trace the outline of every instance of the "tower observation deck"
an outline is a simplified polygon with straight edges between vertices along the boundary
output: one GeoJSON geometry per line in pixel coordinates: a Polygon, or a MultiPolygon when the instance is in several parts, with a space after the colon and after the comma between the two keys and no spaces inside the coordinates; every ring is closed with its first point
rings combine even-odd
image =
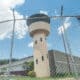
{"type": "Polygon", "coordinates": [[[50,18],[46,15],[45,14],[35,14],[29,17],[28,16],[27,25],[29,26],[29,31],[30,31],[30,34],[32,37],[36,31],[40,31],[41,30],[44,31],[46,35],[48,35],[50,31],[50,27],[48,26],[48,24],[50,24],[50,18]],[[30,26],[34,24],[36,24],[36,26],[30,26]],[[45,26],[42,26],[41,21],[45,26]],[[46,23],[47,25],[45,25],[46,23]],[[38,24],[37,23],[38,23],[38,24]],[[40,23],[40,24],[39,23],[40,23]],[[39,25],[38,25],[39,24],[39,25]]]}

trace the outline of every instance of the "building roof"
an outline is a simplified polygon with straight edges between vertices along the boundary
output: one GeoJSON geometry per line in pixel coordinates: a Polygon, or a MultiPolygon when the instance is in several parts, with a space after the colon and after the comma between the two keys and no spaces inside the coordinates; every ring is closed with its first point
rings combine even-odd
{"type": "MultiPolygon", "coordinates": [[[[34,61],[33,60],[33,56],[28,56],[30,57],[26,57],[14,62],[13,61],[11,66],[14,66],[22,64],[26,62],[34,61]]],[[[0,65],[0,68],[7,67],[9,67],[9,64],[3,64],[5,65],[0,65]]]]}
{"type": "Polygon", "coordinates": [[[40,14],[35,14],[30,16],[29,18],[28,16],[27,23],[28,27],[29,26],[33,23],[36,22],[41,21],[45,22],[50,23],[50,17],[47,15],[39,13],[40,14]]]}

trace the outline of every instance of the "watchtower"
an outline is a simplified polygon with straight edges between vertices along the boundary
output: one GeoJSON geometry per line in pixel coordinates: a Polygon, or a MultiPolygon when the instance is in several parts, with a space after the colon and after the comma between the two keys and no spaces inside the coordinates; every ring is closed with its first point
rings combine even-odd
{"type": "Polygon", "coordinates": [[[31,37],[33,38],[34,45],[33,49],[34,47],[34,70],[36,74],[37,77],[49,77],[50,75],[49,61],[48,56],[48,51],[47,47],[46,38],[49,34],[50,32],[50,19],[47,15],[43,14],[35,14],[33,15],[29,17],[28,16],[27,24],[29,27],[29,32],[31,37]]]}

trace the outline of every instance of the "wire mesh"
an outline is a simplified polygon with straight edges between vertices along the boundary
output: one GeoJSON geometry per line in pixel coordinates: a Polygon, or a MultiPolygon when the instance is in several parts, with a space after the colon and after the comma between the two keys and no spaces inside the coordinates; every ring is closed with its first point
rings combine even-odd
{"type": "MultiPolygon", "coordinates": [[[[54,58],[54,64],[50,66],[52,66],[53,67],[51,71],[49,72],[54,73],[52,75],[53,77],[54,78],[50,80],[54,80],[53,79],[56,80],[79,80],[80,79],[79,75],[80,77],[80,57],[75,56],[73,53],[69,53],[61,52],[54,50],[54,54],[53,52],[54,58]]],[[[5,73],[9,70],[4,68],[5,66],[4,67],[0,67],[0,74],[3,74],[3,72],[5,76],[7,74],[5,73]]],[[[12,20],[6,20],[4,21],[0,21],[0,24],[3,24],[1,23],[5,24],[5,22],[14,21],[12,20]]],[[[52,16],[49,18],[55,18],[56,17],[61,18],[61,16],[52,16]]],[[[16,19],[16,21],[19,20],[26,20],[24,21],[28,20],[26,19],[22,18],[24,19],[16,19]]],[[[80,16],[70,16],[73,17],[80,17],[80,16]]],[[[41,18],[41,17],[36,17],[33,19],[39,18],[41,18]]],[[[69,16],[62,16],[65,17],[71,17],[69,16]]],[[[67,46],[71,46],[69,44],[71,43],[67,43],[69,45],[67,46]]],[[[47,17],[43,17],[42,18],[46,18],[47,17]]],[[[1,80],[3,77],[2,75],[1,80]]],[[[56,45],[58,44],[57,42],[56,45]]],[[[32,19],[34,18],[30,18],[32,19]]]]}
{"type": "Polygon", "coordinates": [[[70,60],[70,55],[68,56],[69,57],[69,63],[67,62],[67,59],[66,59],[66,54],[65,55],[64,54],[61,54],[59,53],[59,54],[57,54],[55,53],[56,55],[55,55],[55,66],[56,66],[56,73],[55,75],[57,79],[57,77],[65,78],[65,80],[74,80],[77,79],[78,80],[79,79],[80,69],[79,69],[80,68],[80,61],[79,60],[80,58],[76,57],[73,58],[77,60],[74,60],[75,62],[73,63],[73,62],[71,62],[71,60],[70,60]],[[77,74],[78,79],[76,78],[76,74],[77,74]],[[75,68],[76,68],[76,71],[75,71],[75,68]],[[59,55],[60,54],[60,55],[59,55]],[[58,56],[58,57],[57,57],[58,56]],[[61,56],[61,57],[60,56],[61,56]],[[75,63],[75,64],[74,64],[75,63]]]}

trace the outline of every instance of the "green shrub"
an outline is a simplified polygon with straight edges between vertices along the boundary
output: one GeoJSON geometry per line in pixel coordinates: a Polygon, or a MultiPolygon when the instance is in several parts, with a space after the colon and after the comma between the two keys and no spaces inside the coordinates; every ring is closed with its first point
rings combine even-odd
{"type": "Polygon", "coordinates": [[[33,77],[35,77],[35,72],[33,71],[29,71],[28,74],[28,76],[33,77]]]}

